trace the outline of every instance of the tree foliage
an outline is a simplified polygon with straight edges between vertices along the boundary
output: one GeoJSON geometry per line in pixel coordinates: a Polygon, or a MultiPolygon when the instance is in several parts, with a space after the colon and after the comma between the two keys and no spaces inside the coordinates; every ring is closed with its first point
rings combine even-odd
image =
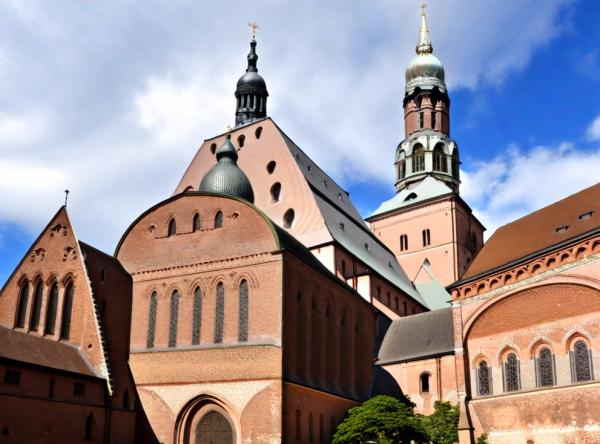
{"type": "Polygon", "coordinates": [[[458,430],[459,408],[446,401],[436,401],[433,414],[429,416],[415,415],[414,410],[414,405],[408,400],[403,401],[389,396],[376,396],[360,406],[350,410],[348,416],[343,423],[339,425],[332,441],[333,444],[375,443],[380,444],[428,443],[437,444],[453,444],[458,442],[458,430]]]}
{"type": "Polygon", "coordinates": [[[332,441],[333,444],[354,443],[366,443],[370,442],[381,444],[428,443],[428,438],[422,428],[421,421],[414,415],[414,405],[388,396],[377,396],[350,410],[347,418],[338,427],[332,441]]]}
{"type": "Polygon", "coordinates": [[[459,410],[458,405],[454,406],[449,402],[445,401],[436,401],[434,404],[434,413],[429,416],[421,416],[422,426],[432,443],[437,444],[453,444],[458,442],[458,432],[459,410]]]}

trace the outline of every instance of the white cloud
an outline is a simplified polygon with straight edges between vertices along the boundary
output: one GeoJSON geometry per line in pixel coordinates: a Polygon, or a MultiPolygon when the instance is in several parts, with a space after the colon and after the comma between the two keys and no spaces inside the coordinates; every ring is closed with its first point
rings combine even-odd
{"type": "Polygon", "coordinates": [[[557,201],[598,182],[598,175],[592,173],[600,171],[600,147],[593,150],[579,150],[569,143],[563,143],[556,146],[536,146],[527,151],[510,146],[505,156],[496,158],[489,162],[474,163],[471,167],[462,172],[461,196],[468,202],[487,229],[487,237],[500,226],[557,201]]]}
{"type": "MultiPolygon", "coordinates": [[[[346,1],[216,2],[189,0],[154,4],[142,9],[138,4],[114,1],[96,2],[38,2],[27,0],[0,4],[0,65],[0,222],[14,222],[36,233],[62,202],[63,189],[71,188],[70,210],[80,237],[110,252],[126,226],[144,209],[171,193],[202,140],[222,131],[233,120],[235,80],[243,73],[248,45],[247,23],[250,18],[259,21],[259,69],[269,85],[269,112],[292,138],[340,182],[373,181],[393,183],[393,160],[395,144],[403,137],[402,106],[405,67],[414,54],[419,14],[415,3],[380,0],[359,3],[346,1]]],[[[535,51],[561,31],[561,12],[570,0],[491,0],[484,2],[449,0],[432,4],[429,9],[430,26],[436,54],[444,61],[450,88],[477,88],[484,82],[501,82],[508,74],[525,66],[535,51]]]]}
{"type": "Polygon", "coordinates": [[[600,140],[600,115],[594,119],[588,127],[587,132],[587,136],[589,140],[596,141],[600,140]]]}

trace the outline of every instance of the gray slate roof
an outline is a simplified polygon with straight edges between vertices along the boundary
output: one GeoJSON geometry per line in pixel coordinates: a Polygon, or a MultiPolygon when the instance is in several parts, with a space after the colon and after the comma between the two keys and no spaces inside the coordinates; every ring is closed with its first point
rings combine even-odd
{"type": "Polygon", "coordinates": [[[309,185],[315,194],[315,198],[329,232],[334,240],[378,274],[396,286],[423,306],[429,308],[428,304],[421,296],[401,267],[395,256],[371,231],[350,199],[348,193],[341,188],[337,183],[315,164],[285,133],[278,127],[290,151],[309,185]]]}
{"type": "Polygon", "coordinates": [[[446,308],[401,318],[393,321],[384,338],[378,356],[377,364],[381,365],[416,360],[423,358],[453,353],[454,349],[452,308],[446,308]]]}

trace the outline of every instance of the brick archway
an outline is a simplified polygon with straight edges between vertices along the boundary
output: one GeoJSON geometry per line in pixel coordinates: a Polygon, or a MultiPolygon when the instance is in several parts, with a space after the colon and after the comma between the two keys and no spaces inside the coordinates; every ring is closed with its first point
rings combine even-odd
{"type": "Polygon", "coordinates": [[[237,439],[236,426],[233,420],[229,408],[219,400],[208,396],[200,396],[189,402],[181,411],[176,422],[174,443],[181,444],[237,444],[237,439]]]}
{"type": "Polygon", "coordinates": [[[219,410],[212,409],[208,411],[201,417],[196,426],[194,435],[193,444],[234,444],[233,437],[233,429],[231,423],[219,410]]]}

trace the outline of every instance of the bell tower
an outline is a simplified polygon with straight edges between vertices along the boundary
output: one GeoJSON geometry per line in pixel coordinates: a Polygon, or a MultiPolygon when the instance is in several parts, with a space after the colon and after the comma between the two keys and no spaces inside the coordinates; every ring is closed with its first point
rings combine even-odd
{"type": "Polygon", "coordinates": [[[483,244],[483,226],[473,215],[470,208],[459,196],[460,181],[458,144],[450,137],[450,99],[445,82],[445,73],[443,63],[434,55],[424,5],[421,9],[419,34],[415,56],[407,67],[405,74],[405,92],[403,101],[405,137],[396,148],[395,164],[396,176],[395,186],[396,196],[385,202],[367,219],[376,235],[392,250],[409,277],[417,283],[426,274],[433,274],[445,286],[459,279],[483,244]]]}

